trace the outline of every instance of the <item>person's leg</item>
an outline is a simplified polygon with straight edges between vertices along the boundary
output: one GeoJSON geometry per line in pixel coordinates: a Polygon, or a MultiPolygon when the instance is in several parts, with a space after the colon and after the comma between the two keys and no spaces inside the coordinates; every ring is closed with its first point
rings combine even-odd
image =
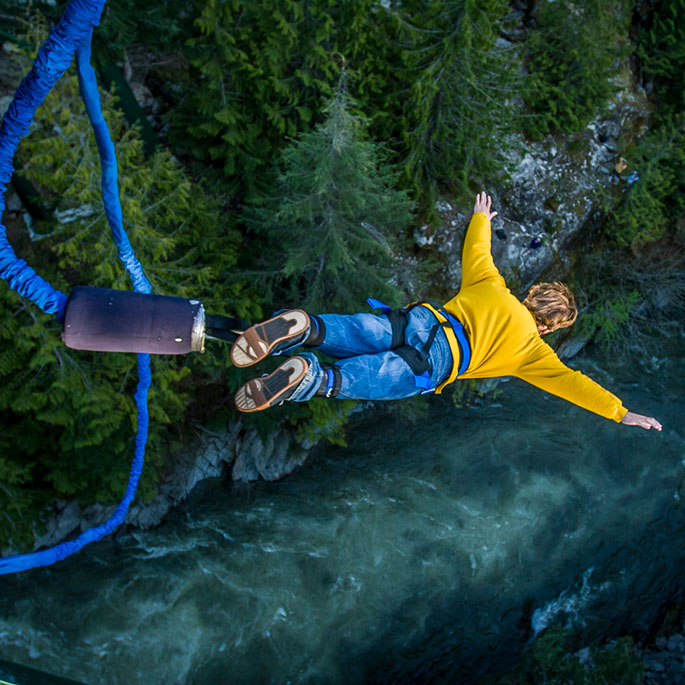
{"type": "MultiPolygon", "coordinates": [[[[417,386],[415,373],[401,356],[388,348],[392,337],[389,319],[368,314],[358,314],[353,316],[321,315],[325,322],[334,324],[326,329],[325,342],[316,349],[341,359],[334,366],[339,376],[335,385],[339,385],[339,390],[335,396],[345,399],[389,400],[413,396],[422,392],[422,387],[417,386]],[[367,347],[380,349],[377,353],[352,355],[355,347],[362,350],[367,347]],[[346,330],[351,336],[351,341],[346,340],[342,335],[346,330]],[[376,326],[378,331],[377,336],[369,336],[376,326]]],[[[311,365],[303,381],[289,397],[290,401],[306,401],[332,385],[330,365],[322,364],[312,353],[303,353],[311,365]]],[[[431,387],[437,387],[451,372],[453,360],[449,344],[443,330],[439,328],[428,353],[428,363],[431,387]]],[[[438,323],[434,315],[425,307],[415,307],[409,311],[405,343],[421,351],[438,323]]]]}
{"type": "Polygon", "coordinates": [[[413,372],[402,358],[391,350],[374,354],[359,355],[339,360],[335,365],[322,364],[312,353],[305,353],[301,357],[307,357],[310,362],[310,366],[303,380],[288,399],[291,401],[302,402],[310,400],[318,393],[323,395],[326,387],[333,388],[335,383],[334,374],[338,374],[338,389],[329,396],[346,399],[387,400],[406,398],[417,394],[422,390],[416,386],[413,372]]]}
{"type": "Polygon", "coordinates": [[[390,350],[392,342],[392,326],[387,316],[380,316],[369,313],[358,313],[353,315],[323,314],[316,317],[322,325],[323,333],[320,337],[320,341],[316,346],[317,350],[329,356],[341,359],[362,355],[373,354],[390,350]]]}
{"type": "MultiPolygon", "coordinates": [[[[403,358],[395,352],[386,350],[373,354],[360,354],[343,358],[334,365],[323,363],[312,353],[305,353],[289,359],[268,376],[250,380],[236,394],[236,404],[241,411],[257,411],[287,400],[301,402],[311,400],[315,395],[354,399],[383,400],[398,399],[415,395],[422,391],[422,387],[417,386],[415,373],[403,358]]],[[[431,387],[435,387],[447,377],[452,367],[452,355],[444,332],[440,329],[435,336],[428,357],[431,387]]],[[[430,311],[420,306],[410,310],[405,340],[416,349],[421,350],[430,336],[437,321],[430,311]]],[[[324,315],[332,321],[337,335],[354,320],[361,330],[354,345],[365,345],[366,334],[376,322],[364,322],[354,317],[366,317],[374,315],[357,315],[346,317],[335,315],[324,315]]],[[[351,344],[334,336],[332,345],[326,347],[328,340],[318,348],[322,351],[331,350],[340,355],[352,353],[351,344]]]]}
{"type": "Polygon", "coordinates": [[[388,350],[392,342],[392,326],[387,317],[364,313],[351,315],[326,314],[318,316],[308,314],[302,310],[295,309],[282,312],[263,322],[252,326],[241,334],[233,344],[230,355],[234,365],[240,367],[250,366],[260,361],[269,355],[282,355],[304,346],[318,349],[324,353],[337,358],[342,358],[388,350]]]}

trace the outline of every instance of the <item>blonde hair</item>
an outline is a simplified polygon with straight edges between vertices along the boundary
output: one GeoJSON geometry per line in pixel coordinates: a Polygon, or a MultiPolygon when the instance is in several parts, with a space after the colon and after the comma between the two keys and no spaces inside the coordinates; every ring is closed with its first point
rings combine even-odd
{"type": "Polygon", "coordinates": [[[538,284],[531,287],[523,303],[533,315],[537,323],[547,326],[551,331],[570,326],[575,322],[578,313],[574,295],[566,285],[560,282],[538,284]]]}

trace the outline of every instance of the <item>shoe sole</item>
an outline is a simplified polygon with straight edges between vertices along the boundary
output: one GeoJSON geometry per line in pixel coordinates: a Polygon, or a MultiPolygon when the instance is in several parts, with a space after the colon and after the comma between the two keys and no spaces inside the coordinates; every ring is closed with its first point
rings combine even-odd
{"type": "Polygon", "coordinates": [[[268,356],[275,347],[281,343],[303,336],[309,327],[310,321],[308,314],[302,310],[294,309],[278,315],[262,323],[253,325],[238,337],[231,348],[230,357],[234,366],[242,368],[253,365],[268,356]]]}
{"type": "Polygon", "coordinates": [[[235,394],[235,405],[238,410],[245,413],[260,411],[266,409],[287,399],[303,379],[309,367],[308,363],[304,358],[295,356],[287,360],[269,375],[259,378],[252,379],[239,388],[235,394]]]}

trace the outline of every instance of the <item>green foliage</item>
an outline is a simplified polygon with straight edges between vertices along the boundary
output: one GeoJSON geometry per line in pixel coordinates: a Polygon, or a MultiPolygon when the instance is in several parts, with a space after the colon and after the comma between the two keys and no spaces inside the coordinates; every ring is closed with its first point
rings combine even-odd
{"type": "Polygon", "coordinates": [[[497,42],[498,34],[510,6],[503,0],[442,0],[430,3],[406,3],[409,15],[405,21],[402,81],[394,94],[396,111],[401,111],[401,129],[395,133],[403,141],[400,153],[407,182],[425,207],[432,207],[441,187],[456,187],[459,194],[467,196],[472,188],[494,183],[504,167],[507,135],[512,132],[515,119],[511,102],[515,94],[518,59],[514,49],[497,42]]]}
{"type": "Polygon", "coordinates": [[[606,230],[612,241],[621,246],[629,246],[653,241],[674,232],[685,211],[685,115],[664,118],[656,129],[650,132],[626,154],[630,169],[638,172],[639,180],[629,185],[623,178],[618,197],[603,197],[608,214],[606,230]]]}
{"type": "Polygon", "coordinates": [[[457,186],[459,192],[484,183],[504,168],[504,140],[512,128],[512,108],[518,65],[515,52],[496,40],[509,6],[505,0],[444,0],[428,4],[417,0],[387,7],[371,0],[353,0],[343,3],[327,0],[249,3],[243,0],[220,3],[209,0],[197,25],[202,35],[192,40],[193,63],[200,72],[203,86],[193,93],[176,124],[196,139],[195,153],[222,170],[236,192],[264,183],[263,170],[292,136],[309,131],[324,115],[324,107],[341,64],[356,75],[354,86],[360,109],[368,115],[373,134],[386,142],[404,171],[404,183],[424,207],[431,207],[441,185],[457,186]]]}
{"type": "Polygon", "coordinates": [[[607,3],[602,0],[581,0],[577,2],[544,2],[538,4],[537,19],[538,25],[528,38],[525,48],[525,61],[529,77],[523,96],[531,114],[524,122],[524,129],[529,136],[535,139],[556,131],[575,132],[583,130],[592,117],[602,110],[612,93],[611,78],[616,70],[616,60],[622,54],[618,43],[626,37],[630,6],[625,0],[617,0],[607,3]]]}
{"type": "Polygon", "coordinates": [[[474,379],[468,380],[458,380],[448,386],[446,390],[449,391],[452,400],[456,408],[460,408],[470,405],[475,397],[482,397],[483,393],[478,388],[478,381],[474,379]]]}
{"type": "Polygon", "coordinates": [[[383,164],[379,147],[364,138],[364,119],[352,113],[343,75],[335,96],[326,107],[326,119],[312,131],[299,137],[283,153],[282,169],[271,194],[258,200],[247,218],[250,228],[259,236],[258,245],[265,255],[261,277],[272,289],[267,299],[279,305],[296,303],[314,312],[335,310],[354,311],[371,295],[388,299],[396,305],[403,299],[400,289],[392,282],[393,270],[397,263],[397,240],[411,220],[410,205],[405,193],[393,189],[394,177],[383,164]]]}
{"type": "MultiPolygon", "coordinates": [[[[0,294],[5,314],[0,321],[0,406],[2,417],[0,470],[4,487],[11,492],[13,505],[3,511],[12,518],[13,526],[2,526],[1,543],[26,541],[38,507],[46,498],[33,495],[46,485],[53,495],[80,498],[84,503],[117,501],[123,493],[134,448],[136,356],[123,354],[104,355],[70,350],[61,344],[59,325],[4,287],[0,294]]],[[[226,276],[237,257],[239,237],[227,224],[222,206],[191,183],[168,152],[159,152],[146,161],[136,129],[127,129],[110,96],[103,94],[103,107],[119,157],[119,183],[125,224],[134,249],[157,293],[199,297],[214,312],[248,315],[251,308],[241,287],[226,276]]],[[[54,286],[67,293],[76,284],[128,289],[128,277],[118,259],[102,207],[97,151],[74,76],[64,76],[37,114],[31,136],[22,141],[15,163],[38,188],[44,201],[54,212],[50,220],[33,225],[32,239],[20,238],[14,249],[54,286]]],[[[163,466],[167,425],[182,421],[189,397],[179,384],[191,372],[184,359],[156,357],[153,361],[153,385],[150,392],[150,436],[141,490],[142,496],[152,496],[159,468],[163,466]]]]}
{"type": "Polygon", "coordinates": [[[192,95],[185,113],[187,130],[199,143],[192,151],[216,163],[235,189],[252,188],[287,137],[309,129],[315,121],[321,99],[330,93],[329,85],[338,72],[332,40],[332,11],[338,3],[333,0],[314,0],[304,3],[294,0],[267,0],[257,3],[247,0],[209,1],[196,23],[201,35],[191,41],[195,56],[193,63],[201,75],[201,82],[192,95]]]}
{"type": "Polygon", "coordinates": [[[292,411],[289,420],[291,424],[296,427],[296,437],[299,442],[305,444],[314,444],[323,437],[332,444],[346,446],[344,427],[347,423],[349,415],[358,402],[352,400],[345,400],[333,402],[320,398],[307,402],[306,406],[300,406],[299,411],[292,411]]]}
{"type": "Polygon", "coordinates": [[[611,346],[622,333],[625,326],[628,322],[632,313],[643,300],[639,292],[634,289],[629,292],[619,294],[615,297],[609,296],[603,297],[590,311],[586,312],[580,320],[578,326],[578,331],[581,336],[591,338],[607,347],[611,346]]]}
{"type": "Polygon", "coordinates": [[[520,665],[512,672],[491,681],[501,684],[536,683],[536,685],[565,685],[570,682],[576,685],[640,685],[644,674],[644,666],[634,653],[632,637],[623,637],[604,647],[594,644],[590,648],[590,663],[586,665],[581,664],[577,656],[568,651],[565,644],[572,636],[568,628],[553,627],[547,629],[538,636],[524,656],[520,665]]]}
{"type": "Polygon", "coordinates": [[[115,3],[106,3],[97,37],[103,43],[118,56],[124,53],[127,47],[137,43],[143,43],[158,53],[175,50],[190,38],[193,18],[197,16],[201,9],[201,0],[173,0],[165,2],[154,0],[119,0],[115,3]]]}
{"type": "Polygon", "coordinates": [[[682,111],[685,104],[685,43],[682,39],[682,28],[685,23],[685,0],[659,0],[653,4],[645,26],[641,32],[638,53],[641,59],[643,73],[654,85],[654,90],[661,112],[668,114],[675,114],[682,111]]]}
{"type": "Polygon", "coordinates": [[[612,357],[633,360],[652,356],[655,334],[663,335],[663,329],[670,324],[680,322],[685,312],[685,257],[682,241],[672,238],[645,244],[638,250],[614,247],[610,249],[601,243],[577,262],[573,276],[575,282],[572,287],[581,305],[580,315],[574,327],[577,336],[599,342],[612,357]]]}

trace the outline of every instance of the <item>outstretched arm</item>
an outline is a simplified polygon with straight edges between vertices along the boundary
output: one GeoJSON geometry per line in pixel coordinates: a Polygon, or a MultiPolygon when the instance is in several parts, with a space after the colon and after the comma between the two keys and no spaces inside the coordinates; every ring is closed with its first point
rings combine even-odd
{"type": "Polygon", "coordinates": [[[504,286],[504,282],[495,265],[491,253],[491,225],[490,221],[498,212],[491,212],[492,199],[483,191],[477,195],[472,218],[467,231],[462,254],[462,274],[461,287],[464,288],[491,278],[499,278],[504,286]]]}
{"type": "Polygon", "coordinates": [[[631,426],[639,426],[648,430],[653,428],[660,432],[663,426],[654,418],[627,411],[618,398],[584,374],[579,371],[571,369],[561,362],[550,346],[539,339],[530,356],[530,361],[521,368],[517,376],[533,385],[607,418],[631,426]]]}
{"type": "Polygon", "coordinates": [[[656,429],[658,431],[662,431],[662,425],[655,418],[642,415],[628,411],[621,420],[621,423],[631,426],[638,426],[648,430],[652,428],[656,429]]]}

